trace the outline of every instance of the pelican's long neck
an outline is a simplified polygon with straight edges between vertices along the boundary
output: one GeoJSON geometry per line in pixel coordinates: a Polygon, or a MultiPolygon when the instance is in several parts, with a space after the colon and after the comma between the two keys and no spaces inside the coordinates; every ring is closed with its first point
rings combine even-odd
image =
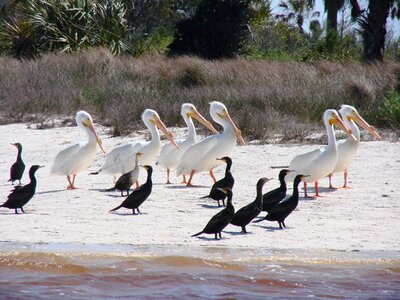
{"type": "Polygon", "coordinates": [[[188,130],[188,135],[186,139],[186,141],[195,143],[196,141],[197,143],[197,135],[196,131],[192,118],[190,118],[186,116],[184,116],[184,120],[187,126],[188,130]]]}
{"type": "Polygon", "coordinates": [[[88,137],[88,141],[86,145],[87,146],[92,146],[97,144],[95,143],[97,143],[95,134],[88,128],[84,126],[81,126],[80,124],[81,129],[82,127],[83,129],[86,133],[88,137]]]}
{"type": "Polygon", "coordinates": [[[223,119],[219,120],[216,122],[223,126],[223,132],[221,134],[226,136],[233,137],[236,139],[236,134],[235,130],[232,125],[227,121],[223,119]]]}
{"type": "Polygon", "coordinates": [[[328,138],[328,148],[333,149],[337,149],[337,145],[336,142],[334,129],[333,125],[329,124],[329,121],[326,121],[325,124],[326,129],[328,138]]]}
{"type": "MultiPolygon", "coordinates": [[[[347,116],[345,116],[345,118],[343,120],[347,128],[348,127],[350,129],[357,140],[358,141],[360,141],[360,131],[358,127],[353,120],[349,120],[347,116]]],[[[355,142],[351,137],[347,137],[347,141],[350,141],[355,142]]]]}
{"type": "Polygon", "coordinates": [[[147,122],[145,123],[149,130],[151,134],[151,137],[150,144],[153,144],[160,145],[160,134],[157,128],[154,124],[150,122],[147,122]]]}

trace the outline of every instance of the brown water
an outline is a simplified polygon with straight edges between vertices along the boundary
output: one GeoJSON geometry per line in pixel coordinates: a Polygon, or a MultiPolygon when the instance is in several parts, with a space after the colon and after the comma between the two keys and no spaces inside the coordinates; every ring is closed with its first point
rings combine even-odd
{"type": "Polygon", "coordinates": [[[12,243],[0,243],[0,299],[53,299],[57,298],[72,299],[98,299],[121,298],[152,299],[260,299],[280,297],[355,298],[400,298],[400,256],[398,252],[351,253],[328,251],[315,253],[296,250],[244,249],[211,248],[207,247],[192,248],[172,246],[141,246],[121,245],[113,246],[105,245],[59,244],[28,245],[12,243]]]}

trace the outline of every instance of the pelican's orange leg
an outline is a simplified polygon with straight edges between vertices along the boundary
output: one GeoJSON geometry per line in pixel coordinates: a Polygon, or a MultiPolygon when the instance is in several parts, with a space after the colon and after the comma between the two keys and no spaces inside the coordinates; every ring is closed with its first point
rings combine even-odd
{"type": "Polygon", "coordinates": [[[186,175],[182,175],[182,179],[183,178],[181,183],[183,184],[187,183],[186,179],[186,175]]]}
{"type": "Polygon", "coordinates": [[[171,169],[167,168],[167,180],[166,184],[171,184],[170,179],[170,170],[171,169]]]}
{"type": "Polygon", "coordinates": [[[194,173],[195,175],[195,170],[192,170],[190,174],[189,181],[188,179],[187,186],[190,187],[194,185],[191,183],[194,173]]]}
{"type": "Polygon", "coordinates": [[[217,181],[214,175],[213,169],[210,169],[209,173],[215,184],[216,180],[217,181]]]}

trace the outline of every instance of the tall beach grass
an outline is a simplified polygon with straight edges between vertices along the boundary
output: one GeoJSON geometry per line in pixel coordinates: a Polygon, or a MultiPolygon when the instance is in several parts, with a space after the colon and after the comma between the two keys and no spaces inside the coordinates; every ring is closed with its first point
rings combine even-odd
{"type": "Polygon", "coordinates": [[[283,141],[291,140],[300,141],[317,128],[322,131],[321,118],[323,111],[328,108],[337,108],[344,103],[354,105],[365,118],[373,124],[390,127],[378,112],[383,105],[386,95],[399,88],[400,65],[393,62],[369,65],[353,61],[342,63],[320,61],[313,63],[273,62],[240,58],[229,60],[208,61],[193,57],[168,58],[161,56],[150,56],[139,58],[117,57],[102,48],[74,54],[48,54],[37,60],[18,60],[10,58],[0,58],[0,109],[3,116],[3,123],[13,120],[21,120],[33,114],[38,118],[56,114],[72,116],[78,108],[88,110],[100,124],[111,126],[113,135],[125,134],[142,127],[140,116],[145,108],[152,108],[158,111],[167,126],[183,126],[183,121],[179,114],[181,103],[186,102],[194,103],[204,115],[208,116],[208,102],[216,100],[225,103],[238,126],[247,138],[264,140],[276,137],[283,141]]]}

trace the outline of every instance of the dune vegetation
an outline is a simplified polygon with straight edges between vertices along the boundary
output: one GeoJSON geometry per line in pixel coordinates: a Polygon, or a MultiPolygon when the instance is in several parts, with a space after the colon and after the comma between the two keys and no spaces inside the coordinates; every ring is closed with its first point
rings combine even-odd
{"type": "Polygon", "coordinates": [[[24,120],[44,122],[49,115],[73,116],[77,109],[86,109],[93,114],[97,122],[111,127],[113,135],[125,134],[143,126],[139,118],[145,108],[155,108],[169,126],[182,126],[183,122],[179,114],[181,103],[186,102],[194,103],[203,114],[208,115],[208,102],[216,100],[225,103],[247,139],[277,139],[283,141],[299,141],[307,137],[311,131],[322,127],[320,120],[325,108],[337,108],[344,103],[354,105],[368,121],[379,126],[398,129],[398,104],[396,97],[399,86],[400,64],[393,62],[366,64],[355,61],[336,62],[318,61],[309,63],[264,61],[241,58],[211,61],[187,56],[172,58],[161,56],[146,56],[138,58],[112,55],[108,50],[95,49],[71,54],[47,54],[36,60],[19,60],[7,57],[0,58],[0,109],[2,113],[2,123],[24,120]]]}

